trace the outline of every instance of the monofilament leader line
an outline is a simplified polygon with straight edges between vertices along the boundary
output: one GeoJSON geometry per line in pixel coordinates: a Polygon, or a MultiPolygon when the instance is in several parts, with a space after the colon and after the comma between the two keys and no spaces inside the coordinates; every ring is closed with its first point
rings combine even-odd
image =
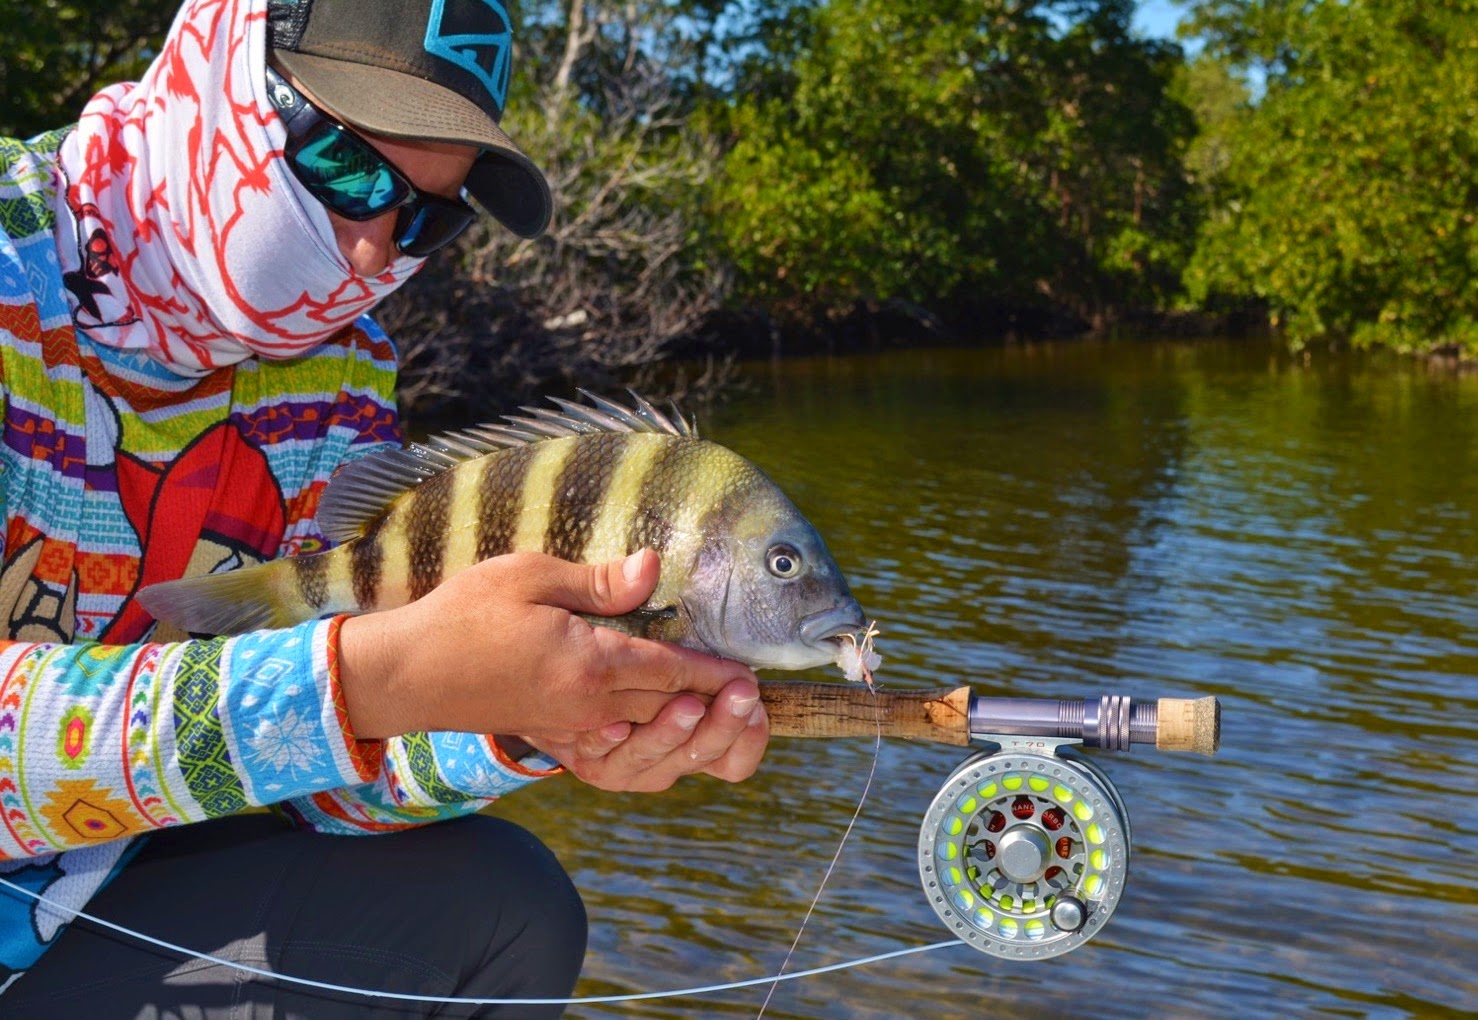
{"type": "Polygon", "coordinates": [[[756,1020],[761,1020],[780,981],[786,978],[785,972],[813,913],[839,860],[870,793],[880,756],[882,735],[882,716],[873,675],[864,660],[859,668],[872,695],[877,732],[870,769],[857,804],[796,932],[792,942],[756,1015],[756,1020]]]}
{"type": "Polygon", "coordinates": [[[605,1004],[702,995],[757,986],[784,980],[794,980],[963,944],[955,939],[919,946],[910,947],[779,976],[769,976],[726,983],[653,992],[566,998],[494,998],[448,997],[384,991],[318,981],[270,971],[194,950],[163,940],[67,906],[1,877],[0,886],[76,919],[80,919],[145,943],[180,955],[270,980],[332,992],[401,1001],[445,1005],[556,1005],[605,1004]]]}

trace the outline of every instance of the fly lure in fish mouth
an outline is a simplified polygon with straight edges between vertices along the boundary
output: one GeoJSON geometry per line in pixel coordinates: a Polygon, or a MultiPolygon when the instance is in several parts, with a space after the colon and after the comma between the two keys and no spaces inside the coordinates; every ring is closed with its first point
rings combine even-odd
{"type": "Polygon", "coordinates": [[[865,682],[870,690],[875,690],[874,671],[881,665],[881,658],[874,648],[874,641],[880,635],[875,622],[870,620],[864,632],[858,633],[846,633],[839,636],[840,649],[836,663],[842,670],[846,679],[852,682],[865,682]]]}

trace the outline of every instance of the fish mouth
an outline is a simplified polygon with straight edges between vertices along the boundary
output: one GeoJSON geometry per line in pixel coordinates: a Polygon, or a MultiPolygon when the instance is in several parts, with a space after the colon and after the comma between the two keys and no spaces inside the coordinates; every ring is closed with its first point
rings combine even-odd
{"type": "Polygon", "coordinates": [[[837,645],[842,636],[862,632],[866,623],[860,604],[853,599],[849,602],[808,616],[801,623],[799,631],[802,640],[809,646],[820,647],[827,641],[837,645]]]}

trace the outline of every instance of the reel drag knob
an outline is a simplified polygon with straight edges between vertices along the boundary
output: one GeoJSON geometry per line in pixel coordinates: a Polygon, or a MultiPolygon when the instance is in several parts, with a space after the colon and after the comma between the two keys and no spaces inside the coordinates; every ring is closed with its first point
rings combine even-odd
{"type": "Polygon", "coordinates": [[[1069,952],[1098,933],[1117,905],[1124,887],[1130,848],[1129,822],[1117,790],[1097,767],[1085,759],[1040,751],[998,751],[974,755],[955,770],[932,801],[921,826],[919,860],[921,882],[932,908],[956,937],[982,951],[1013,958],[1043,959],[1069,952]]]}
{"type": "Polygon", "coordinates": [[[1061,931],[1073,933],[1081,930],[1087,919],[1087,907],[1082,901],[1073,896],[1064,894],[1058,897],[1049,910],[1049,918],[1054,927],[1061,931]]]}

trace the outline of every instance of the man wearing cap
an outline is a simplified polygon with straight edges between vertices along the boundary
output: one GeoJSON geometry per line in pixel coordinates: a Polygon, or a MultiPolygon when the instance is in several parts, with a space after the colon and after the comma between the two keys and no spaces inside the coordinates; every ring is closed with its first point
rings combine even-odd
{"type": "Polygon", "coordinates": [[[142,82],[108,87],[90,100],[76,125],[23,142],[0,138],[0,499],[5,526],[0,588],[0,1013],[9,1016],[555,1016],[560,1005],[443,1006],[436,999],[559,999],[570,995],[584,955],[584,906],[557,860],[529,833],[478,809],[562,768],[604,789],[657,790],[694,771],[739,781],[756,769],[768,732],[754,677],[745,667],[586,625],[577,614],[621,614],[641,604],[656,584],[655,554],[589,568],[531,554],[490,559],[401,610],[210,640],[165,633],[132,598],[145,585],[322,547],[314,512],[327,479],[340,464],[401,442],[394,400],[395,346],[365,314],[471,223],[470,198],[519,236],[538,236],[553,208],[544,177],[499,127],[508,89],[513,25],[500,0],[188,0],[142,82]],[[288,978],[409,995],[394,1000],[299,983],[288,978]]]}

